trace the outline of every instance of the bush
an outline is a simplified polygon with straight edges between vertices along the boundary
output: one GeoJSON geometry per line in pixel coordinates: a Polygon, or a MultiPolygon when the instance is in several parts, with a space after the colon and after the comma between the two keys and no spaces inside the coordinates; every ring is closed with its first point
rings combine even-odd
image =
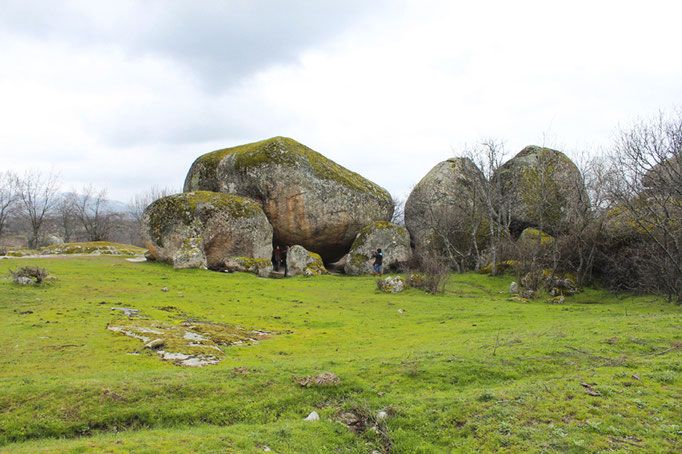
{"type": "Polygon", "coordinates": [[[39,285],[43,283],[48,276],[48,272],[45,268],[35,267],[23,267],[16,270],[10,270],[12,277],[14,282],[23,285],[27,285],[34,284],[39,285]]]}
{"type": "Polygon", "coordinates": [[[408,274],[407,280],[407,284],[412,287],[421,289],[429,293],[435,294],[444,292],[445,285],[447,281],[449,271],[449,267],[445,259],[434,253],[426,253],[422,252],[416,256],[412,266],[414,270],[408,274]]]}

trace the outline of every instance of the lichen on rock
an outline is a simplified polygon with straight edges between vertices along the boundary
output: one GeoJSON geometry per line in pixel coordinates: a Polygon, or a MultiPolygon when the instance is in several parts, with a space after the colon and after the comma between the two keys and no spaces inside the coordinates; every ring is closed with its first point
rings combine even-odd
{"type": "Polygon", "coordinates": [[[406,228],[386,221],[378,221],[364,227],[358,234],[345,261],[344,270],[348,275],[355,275],[368,274],[372,272],[372,257],[377,249],[381,248],[383,255],[383,264],[385,269],[393,269],[398,270],[404,267],[410,260],[412,256],[409,233],[406,228]]]}
{"type": "Polygon", "coordinates": [[[287,261],[288,275],[293,276],[297,275],[312,276],[316,276],[328,273],[319,254],[306,250],[303,246],[297,245],[289,247],[287,254],[287,261]]]}
{"type": "Polygon", "coordinates": [[[221,269],[227,257],[251,257],[269,260],[272,249],[272,229],[258,203],[240,196],[202,191],[165,196],[151,204],[145,211],[143,218],[143,236],[148,248],[151,258],[173,264],[177,268],[202,268],[221,269]]]}
{"type": "Polygon", "coordinates": [[[200,157],[193,163],[185,181],[184,191],[203,190],[235,194],[251,198],[259,202],[273,227],[276,244],[299,244],[309,250],[319,253],[325,261],[332,262],[346,254],[360,228],[374,221],[390,219],[393,212],[393,204],[390,194],[378,185],[328,159],[319,153],[289,138],[275,137],[266,140],[211,152],[200,157]]]}

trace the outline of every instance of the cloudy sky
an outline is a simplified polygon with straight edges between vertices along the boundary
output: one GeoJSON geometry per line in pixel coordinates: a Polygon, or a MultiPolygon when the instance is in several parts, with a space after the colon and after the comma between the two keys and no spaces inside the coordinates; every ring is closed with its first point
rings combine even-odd
{"type": "Polygon", "coordinates": [[[682,1],[442,1],[422,0],[270,1],[266,0],[180,1],[167,0],[113,1],[0,0],[0,170],[36,168],[59,171],[66,189],[92,183],[109,188],[110,197],[124,201],[152,186],[180,188],[191,162],[204,152],[279,135],[292,137],[402,196],[436,163],[487,137],[503,139],[510,154],[529,144],[542,144],[572,151],[604,149],[612,140],[616,129],[638,118],[682,105],[682,63],[679,33],[682,1]]]}

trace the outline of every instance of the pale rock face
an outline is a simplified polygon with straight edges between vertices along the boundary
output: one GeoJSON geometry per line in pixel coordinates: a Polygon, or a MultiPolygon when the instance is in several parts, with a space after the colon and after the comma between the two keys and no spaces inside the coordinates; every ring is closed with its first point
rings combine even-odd
{"type": "Polygon", "coordinates": [[[309,251],[299,245],[294,245],[289,248],[287,254],[287,262],[288,274],[291,276],[299,275],[310,276],[314,276],[328,273],[327,272],[321,258],[318,254],[309,251]]]}
{"type": "Polygon", "coordinates": [[[586,207],[589,203],[580,171],[574,163],[562,152],[548,148],[529,145],[499,168],[493,178],[499,177],[503,194],[503,199],[509,206],[509,210],[512,221],[512,231],[518,234],[528,227],[540,227],[549,232],[560,231],[573,220],[576,211],[586,207]]]}
{"type": "Polygon", "coordinates": [[[413,242],[416,252],[440,248],[441,237],[454,235],[457,230],[467,231],[470,223],[479,222],[483,214],[482,210],[475,210],[474,206],[482,206],[477,198],[484,180],[483,174],[473,161],[467,158],[451,158],[436,165],[415,187],[405,204],[405,223],[413,242]]]}
{"type": "Polygon", "coordinates": [[[405,228],[388,222],[379,221],[364,227],[358,234],[345,260],[344,271],[350,275],[359,275],[372,273],[373,256],[379,248],[383,251],[383,269],[402,268],[412,257],[409,234],[405,228]]]}
{"type": "Polygon", "coordinates": [[[249,199],[232,195],[198,191],[164,197],[151,204],[145,211],[143,219],[143,239],[153,259],[173,264],[177,268],[200,268],[223,269],[226,258],[235,257],[244,257],[270,260],[272,248],[272,229],[259,205],[249,199]]]}
{"type": "Polygon", "coordinates": [[[193,164],[185,181],[184,191],[203,190],[236,194],[251,198],[259,202],[273,227],[274,237],[277,244],[299,244],[309,250],[319,253],[326,262],[336,261],[347,253],[356,235],[362,227],[375,221],[389,220],[393,212],[393,204],[389,192],[355,173],[348,170],[309,148],[289,138],[276,137],[263,141],[208,153],[198,158],[193,164]]]}

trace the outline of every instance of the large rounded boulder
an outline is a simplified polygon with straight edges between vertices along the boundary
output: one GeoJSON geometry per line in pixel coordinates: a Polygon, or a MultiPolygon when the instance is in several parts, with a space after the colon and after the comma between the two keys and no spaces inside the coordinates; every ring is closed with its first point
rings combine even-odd
{"type": "Polygon", "coordinates": [[[589,204],[581,173],[575,164],[562,152],[548,148],[529,145],[498,169],[493,178],[499,178],[504,202],[510,215],[512,232],[518,234],[528,227],[538,227],[550,232],[557,232],[562,230],[573,221],[577,213],[589,204]]]}
{"type": "Polygon", "coordinates": [[[472,160],[467,158],[452,158],[438,164],[423,177],[410,194],[405,205],[405,223],[414,244],[416,252],[429,251],[443,252],[446,243],[454,245],[458,243],[470,241],[473,227],[482,223],[484,219],[483,205],[480,198],[480,192],[484,182],[484,175],[472,160]]]}
{"type": "Polygon", "coordinates": [[[378,248],[382,249],[383,257],[383,264],[385,269],[401,269],[412,257],[409,234],[405,228],[385,221],[378,221],[365,227],[359,232],[345,261],[344,270],[347,275],[359,275],[372,273],[372,257],[378,248]]]}
{"type": "Polygon", "coordinates": [[[153,202],[144,212],[142,233],[151,258],[173,264],[177,268],[201,268],[220,269],[224,268],[226,259],[234,257],[247,257],[257,259],[270,259],[272,251],[272,229],[259,204],[241,196],[203,191],[196,191],[164,197],[153,202]]]}
{"type": "Polygon", "coordinates": [[[310,250],[319,253],[326,262],[333,262],[343,256],[349,249],[358,231],[364,226],[374,221],[390,219],[394,210],[390,194],[383,188],[326,158],[319,153],[289,138],[276,137],[263,141],[215,151],[199,157],[193,164],[186,178],[184,191],[205,190],[242,195],[258,201],[272,225],[276,243],[290,245],[299,244],[310,250]]]}

